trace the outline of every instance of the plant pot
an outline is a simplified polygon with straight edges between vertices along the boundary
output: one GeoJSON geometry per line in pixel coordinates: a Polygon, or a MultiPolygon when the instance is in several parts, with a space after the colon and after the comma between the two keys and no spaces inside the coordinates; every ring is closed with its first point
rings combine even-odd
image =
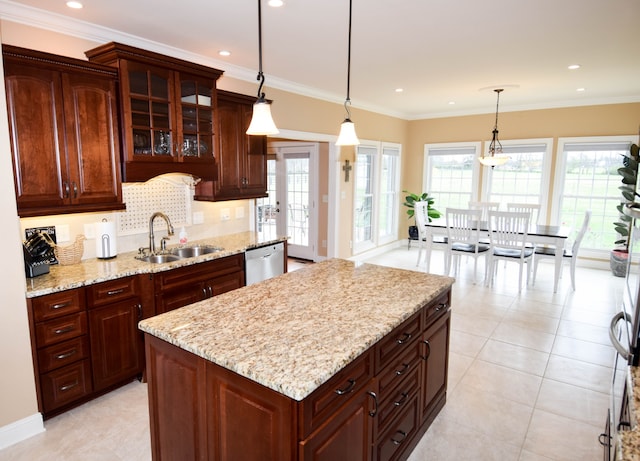
{"type": "Polygon", "coordinates": [[[610,267],[612,272],[614,276],[621,277],[625,277],[627,273],[628,261],[628,251],[620,249],[618,250],[612,250],[610,254],[610,267]]]}
{"type": "Polygon", "coordinates": [[[418,230],[417,226],[413,225],[410,225],[408,229],[409,239],[412,240],[418,240],[419,236],[418,230]]]}

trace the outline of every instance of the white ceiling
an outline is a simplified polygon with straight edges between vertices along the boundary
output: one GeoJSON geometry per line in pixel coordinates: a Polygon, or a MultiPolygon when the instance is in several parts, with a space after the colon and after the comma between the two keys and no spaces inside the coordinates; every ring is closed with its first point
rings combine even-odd
{"type": "MultiPolygon", "coordinates": [[[[352,106],[409,119],[414,119],[495,112],[495,87],[505,87],[500,100],[501,111],[640,101],[640,0],[353,0],[351,91],[352,106]],[[583,67],[570,71],[566,66],[577,63],[583,67]],[[401,86],[403,93],[393,91],[401,86]]],[[[99,41],[118,41],[209,64],[236,78],[255,81],[258,63],[257,0],[84,0],[84,9],[74,11],[65,6],[65,0],[0,0],[0,16],[6,19],[58,30],[99,41]],[[233,53],[225,59],[217,54],[223,48],[233,53]]],[[[265,90],[269,98],[269,86],[342,103],[346,95],[348,0],[285,0],[285,6],[273,9],[262,0],[263,48],[263,68],[266,78],[265,90]]]]}

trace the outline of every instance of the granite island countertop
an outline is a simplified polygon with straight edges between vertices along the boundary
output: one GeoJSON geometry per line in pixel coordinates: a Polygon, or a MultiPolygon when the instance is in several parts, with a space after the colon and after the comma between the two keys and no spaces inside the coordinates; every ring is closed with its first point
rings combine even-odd
{"type": "Polygon", "coordinates": [[[331,259],[249,286],[239,289],[139,322],[141,330],[272,389],[293,399],[300,401],[422,307],[448,290],[454,282],[454,278],[337,259],[331,259]]]}
{"type": "Polygon", "coordinates": [[[621,431],[620,434],[622,443],[621,446],[621,456],[620,461],[640,461],[640,427],[637,425],[640,407],[640,367],[629,366],[629,380],[628,385],[630,388],[629,408],[631,429],[627,431],[621,431]]]}
{"type": "MultiPolygon", "coordinates": [[[[196,245],[210,245],[222,248],[221,251],[192,258],[187,258],[160,264],[146,262],[136,259],[137,251],[121,253],[112,259],[100,259],[94,258],[83,260],[77,264],[65,266],[59,265],[50,266],[50,273],[32,278],[26,278],[26,297],[30,298],[128,276],[147,273],[155,273],[242,253],[249,249],[280,242],[287,241],[286,237],[265,240],[260,238],[259,234],[255,232],[243,232],[188,242],[187,246],[196,245]]],[[[170,244],[169,249],[178,246],[170,244]]]]}

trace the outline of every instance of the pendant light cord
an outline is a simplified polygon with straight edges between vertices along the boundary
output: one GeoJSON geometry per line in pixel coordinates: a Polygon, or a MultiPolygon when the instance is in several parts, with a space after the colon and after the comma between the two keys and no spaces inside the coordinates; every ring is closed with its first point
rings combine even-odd
{"type": "Polygon", "coordinates": [[[351,103],[350,98],[350,71],[351,49],[351,40],[352,18],[352,0],[349,0],[349,15],[348,38],[348,55],[347,78],[347,94],[344,106],[347,113],[347,120],[350,120],[350,111],[348,105],[352,104],[351,103]]]}
{"type": "Polygon", "coordinates": [[[491,156],[494,156],[496,149],[496,144],[497,142],[499,152],[502,152],[502,147],[500,142],[498,138],[498,116],[499,100],[500,94],[504,89],[495,89],[496,95],[497,93],[496,112],[495,123],[493,131],[493,137],[492,141],[490,145],[490,150],[491,156]]]}
{"type": "Polygon", "coordinates": [[[261,0],[258,0],[258,32],[259,54],[259,69],[257,77],[257,80],[260,80],[258,91],[258,100],[264,100],[265,95],[262,91],[265,79],[262,69],[262,32],[261,9],[261,0]]]}

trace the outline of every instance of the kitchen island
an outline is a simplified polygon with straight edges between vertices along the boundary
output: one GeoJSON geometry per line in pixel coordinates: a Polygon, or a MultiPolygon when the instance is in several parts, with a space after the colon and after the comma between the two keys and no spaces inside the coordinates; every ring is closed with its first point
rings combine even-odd
{"type": "Polygon", "coordinates": [[[153,459],[270,460],[404,460],[445,403],[449,336],[451,278],[334,259],[141,321],[139,326],[145,333],[153,459]]]}

